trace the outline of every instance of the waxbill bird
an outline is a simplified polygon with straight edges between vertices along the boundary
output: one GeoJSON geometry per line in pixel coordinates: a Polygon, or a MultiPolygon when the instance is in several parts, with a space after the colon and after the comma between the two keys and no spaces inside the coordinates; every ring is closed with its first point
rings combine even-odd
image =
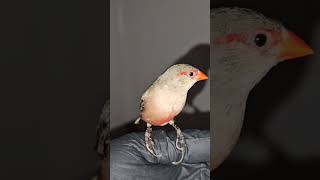
{"type": "Polygon", "coordinates": [[[210,58],[211,76],[210,80],[211,108],[211,115],[210,134],[213,140],[213,144],[210,150],[211,168],[213,170],[219,166],[227,157],[235,145],[239,137],[243,122],[246,103],[249,93],[254,86],[266,75],[269,70],[280,62],[308,55],[313,54],[313,50],[302,40],[293,33],[288,30],[281,24],[249,9],[239,8],[220,8],[212,10],[210,16],[210,26],[211,30],[210,43],[210,58]]]}
{"type": "Polygon", "coordinates": [[[180,160],[176,162],[173,162],[173,164],[177,164],[181,163],[184,157],[185,149],[184,137],[179,127],[176,126],[174,122],[174,118],[181,112],[185,105],[187,97],[188,90],[198,81],[209,79],[206,75],[198,69],[190,65],[186,64],[175,64],[167,69],[162,75],[158,77],[154,83],[144,92],[141,99],[140,108],[140,114],[134,124],[139,124],[140,119],[144,120],[147,124],[147,128],[145,134],[146,147],[151,154],[158,156],[155,152],[154,143],[151,137],[152,130],[151,126],[164,126],[169,124],[175,128],[177,134],[176,141],[176,148],[182,152],[180,160]]]}

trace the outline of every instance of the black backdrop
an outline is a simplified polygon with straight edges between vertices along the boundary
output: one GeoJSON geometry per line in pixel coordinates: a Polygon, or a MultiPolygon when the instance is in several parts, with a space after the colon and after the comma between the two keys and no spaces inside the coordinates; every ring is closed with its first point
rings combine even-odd
{"type": "Polygon", "coordinates": [[[10,1],[1,3],[1,41],[0,65],[1,99],[0,118],[1,122],[0,129],[0,179],[5,180],[25,179],[42,180],[89,180],[95,172],[96,160],[96,155],[94,150],[95,130],[98,119],[105,100],[109,95],[109,64],[108,1],[68,1],[10,1]]]}
{"type": "Polygon", "coordinates": [[[286,27],[294,32],[304,39],[315,51],[315,55],[289,62],[284,62],[275,67],[251,93],[247,105],[245,121],[244,127],[238,144],[226,162],[212,174],[213,179],[229,179],[242,178],[251,179],[294,178],[310,179],[312,177],[319,178],[317,171],[320,167],[320,144],[317,140],[320,135],[319,129],[320,125],[319,108],[319,71],[320,65],[317,47],[319,47],[319,30],[320,20],[319,5],[314,1],[292,1],[266,0],[262,1],[246,0],[213,0],[210,7],[222,7],[235,6],[249,8],[260,12],[283,23],[286,27]]]}

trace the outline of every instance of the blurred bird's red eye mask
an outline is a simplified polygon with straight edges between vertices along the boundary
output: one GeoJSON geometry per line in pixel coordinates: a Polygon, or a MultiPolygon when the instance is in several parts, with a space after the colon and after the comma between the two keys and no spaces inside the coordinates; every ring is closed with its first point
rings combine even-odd
{"type": "Polygon", "coordinates": [[[240,43],[246,45],[251,45],[253,44],[256,37],[259,34],[265,35],[267,39],[265,40],[269,41],[268,44],[274,45],[278,44],[281,40],[281,32],[277,30],[273,29],[262,28],[258,28],[253,32],[248,32],[236,33],[228,34],[222,37],[218,38],[213,41],[214,44],[219,45],[226,45],[236,43],[240,43]]]}
{"type": "Polygon", "coordinates": [[[177,75],[180,76],[185,76],[193,78],[198,76],[198,71],[194,70],[190,70],[190,71],[181,72],[177,75]]]}
{"type": "Polygon", "coordinates": [[[281,61],[298,58],[304,56],[313,54],[314,52],[304,41],[293,33],[289,31],[284,31],[285,33],[282,32],[282,29],[273,29],[259,28],[252,32],[247,32],[228,34],[222,37],[213,40],[213,44],[217,45],[221,45],[232,46],[240,43],[250,47],[259,48],[263,48],[258,50],[263,54],[273,48],[276,47],[278,51],[275,55],[278,60],[281,61]]]}

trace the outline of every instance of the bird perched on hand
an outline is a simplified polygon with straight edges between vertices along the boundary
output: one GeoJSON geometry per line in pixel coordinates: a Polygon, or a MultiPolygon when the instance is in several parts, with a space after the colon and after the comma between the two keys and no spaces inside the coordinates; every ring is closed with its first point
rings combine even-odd
{"type": "Polygon", "coordinates": [[[211,170],[217,168],[226,158],[230,153],[237,141],[242,127],[247,98],[251,90],[266,74],[270,69],[280,62],[291,59],[313,54],[313,50],[302,40],[293,33],[289,31],[281,24],[251,10],[242,8],[219,8],[211,10],[210,21],[211,35],[210,40],[211,48],[210,46],[211,83],[211,117],[211,137],[213,138],[211,152],[211,170]]]}
{"type": "Polygon", "coordinates": [[[180,160],[176,162],[173,162],[173,164],[178,164],[182,162],[184,155],[184,148],[185,146],[183,134],[182,134],[180,129],[174,123],[174,119],[182,110],[184,108],[187,97],[188,90],[198,81],[209,79],[206,75],[198,69],[190,65],[186,64],[176,64],[167,69],[144,93],[142,96],[140,106],[140,114],[139,118],[135,122],[135,124],[139,123],[140,119],[144,120],[147,124],[147,129],[145,133],[146,148],[155,156],[157,156],[154,149],[154,144],[151,137],[152,130],[151,126],[164,126],[168,124],[168,123],[175,128],[177,135],[176,144],[176,148],[180,151],[182,151],[182,155],[180,160]]]}

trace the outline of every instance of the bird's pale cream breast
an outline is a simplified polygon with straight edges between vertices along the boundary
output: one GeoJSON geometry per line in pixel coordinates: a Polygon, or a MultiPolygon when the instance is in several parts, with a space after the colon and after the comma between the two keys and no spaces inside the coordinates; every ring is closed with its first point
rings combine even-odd
{"type": "Polygon", "coordinates": [[[153,125],[160,126],[166,125],[166,124],[182,111],[186,101],[187,94],[179,92],[173,92],[169,90],[161,89],[157,90],[157,89],[152,90],[154,91],[149,91],[144,98],[144,110],[141,114],[143,120],[153,125]]]}

